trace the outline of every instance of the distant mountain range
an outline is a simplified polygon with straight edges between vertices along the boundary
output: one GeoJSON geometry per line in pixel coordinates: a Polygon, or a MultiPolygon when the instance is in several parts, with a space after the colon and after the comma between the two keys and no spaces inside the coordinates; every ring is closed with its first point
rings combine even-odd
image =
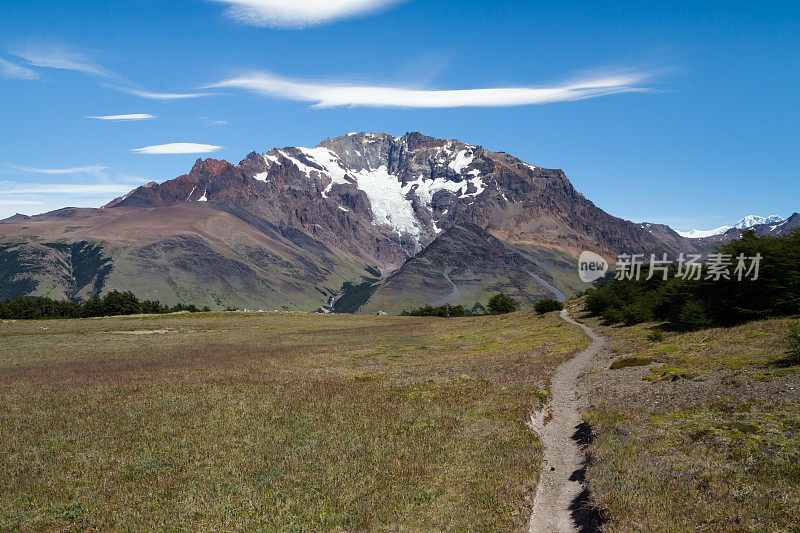
{"type": "Polygon", "coordinates": [[[679,235],[689,238],[698,238],[709,237],[723,234],[729,230],[734,228],[739,229],[746,229],[757,225],[782,223],[784,219],[778,215],[773,215],[765,217],[754,215],[748,215],[732,225],[722,226],[718,228],[709,230],[699,230],[695,229],[685,232],[677,231],[679,235]]]}
{"type": "MultiPolygon", "coordinates": [[[[576,277],[575,258],[584,249],[612,258],[620,252],[647,253],[705,250],[732,237],[735,230],[703,239],[689,239],[660,224],[636,224],[607,214],[577,192],[562,171],[537,167],[503,152],[494,152],[455,140],[441,140],[412,132],[397,138],[384,133],[355,133],[323,140],[316,148],[290,147],[250,153],[237,165],[213,159],[198,160],[189,173],[162,183],[150,182],[98,209],[67,208],[31,217],[20,214],[0,222],[0,298],[33,295],[81,299],[112,289],[131,290],[139,296],[173,303],[264,309],[393,312],[422,304],[485,304],[491,294],[502,290],[529,306],[542,297],[564,298],[587,286],[576,277]]],[[[799,225],[796,214],[773,232],[777,234],[799,225]]]]}

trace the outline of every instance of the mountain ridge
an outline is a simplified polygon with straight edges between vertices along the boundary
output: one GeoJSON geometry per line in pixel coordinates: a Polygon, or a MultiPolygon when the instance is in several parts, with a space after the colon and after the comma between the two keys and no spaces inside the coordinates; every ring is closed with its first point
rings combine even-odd
{"type": "MultiPolygon", "coordinates": [[[[0,243],[14,244],[0,252],[0,274],[18,280],[16,293],[49,296],[70,295],[63,273],[52,267],[41,269],[15,267],[22,257],[42,256],[46,242],[89,243],[112,265],[98,290],[131,289],[139,296],[174,304],[190,298],[197,305],[277,308],[310,310],[325,306],[346,287],[361,286],[378,271],[385,277],[372,302],[362,302],[367,311],[379,306],[395,309],[398,297],[386,298],[394,286],[419,295],[424,304],[444,299],[442,292],[464,283],[464,305],[486,300],[493,289],[516,293],[526,305],[550,293],[571,294],[582,289],[572,262],[582,250],[591,250],[612,259],[618,253],[676,253],[710,248],[716,240],[684,238],[666,226],[632,223],[604,212],[576,190],[562,170],[541,168],[504,153],[454,140],[444,140],[413,132],[397,137],[384,133],[356,133],[324,139],[314,148],[288,147],[248,153],[238,164],[210,158],[197,160],[188,173],[166,181],[141,186],[97,209],[64,209],[31,217],[14,216],[0,223],[0,243]],[[451,266],[447,253],[464,256],[451,266]],[[429,278],[438,289],[425,291],[429,278]],[[510,272],[507,264],[517,265],[519,272],[510,272]],[[468,280],[477,272],[482,283],[468,280]],[[435,249],[424,252],[441,238],[435,249]]],[[[58,256],[52,264],[67,260],[58,256]]]]}

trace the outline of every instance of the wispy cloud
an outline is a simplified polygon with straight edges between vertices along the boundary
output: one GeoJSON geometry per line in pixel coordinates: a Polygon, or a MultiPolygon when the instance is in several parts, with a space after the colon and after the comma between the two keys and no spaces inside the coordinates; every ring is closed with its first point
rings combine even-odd
{"type": "Polygon", "coordinates": [[[7,78],[33,80],[38,79],[38,75],[33,70],[0,58],[0,76],[7,78]]]}
{"type": "Polygon", "coordinates": [[[87,116],[87,118],[102,120],[107,121],[135,121],[152,119],[156,118],[155,115],[149,114],[120,114],[118,115],[94,116],[87,116]]]}
{"type": "Polygon", "coordinates": [[[209,124],[214,125],[224,125],[228,124],[228,121],[219,119],[214,119],[209,117],[203,116],[199,116],[198,119],[209,124]]]}
{"type": "Polygon", "coordinates": [[[384,9],[405,0],[213,0],[230,6],[225,11],[226,15],[242,23],[261,27],[300,28],[330,23],[341,19],[368,14],[384,9]]]}
{"type": "Polygon", "coordinates": [[[647,75],[633,73],[590,77],[586,79],[547,87],[516,87],[448,90],[434,90],[407,88],[394,86],[358,85],[324,81],[316,82],[290,79],[263,72],[258,72],[211,84],[209,88],[238,88],[273,97],[310,102],[317,108],[348,106],[418,108],[491,107],[534,105],[573,101],[615,94],[646,90],[641,86],[647,75]]]}
{"type": "MultiPolygon", "coordinates": [[[[46,44],[33,42],[10,53],[24,59],[31,65],[37,67],[76,71],[102,80],[102,85],[136,96],[148,99],[165,101],[210,96],[210,93],[179,93],[155,92],[137,88],[138,84],[99,64],[89,53],[70,46],[59,44],[46,44]]],[[[0,74],[15,77],[21,77],[25,76],[29,79],[38,79],[35,71],[0,59],[0,74]]]]}
{"type": "Polygon", "coordinates": [[[46,205],[45,202],[29,200],[19,200],[15,199],[9,200],[0,199],[0,205],[7,206],[11,206],[18,205],[23,206],[23,205],[27,206],[36,205],[46,205]]]}
{"type": "Polygon", "coordinates": [[[221,146],[195,143],[167,143],[169,144],[156,145],[133,149],[130,151],[146,154],[183,154],[206,153],[213,152],[222,148],[221,146]]]}
{"type": "Polygon", "coordinates": [[[7,195],[46,194],[65,194],[91,196],[113,194],[126,193],[131,189],[130,185],[118,183],[70,184],[40,184],[22,185],[10,183],[0,183],[0,197],[7,195]]]}
{"type": "Polygon", "coordinates": [[[96,63],[87,53],[74,48],[59,44],[30,43],[24,48],[11,52],[15,55],[24,59],[33,66],[76,71],[89,75],[107,78],[116,77],[114,73],[96,63]]]}
{"type": "Polygon", "coordinates": [[[7,165],[8,167],[21,172],[38,174],[55,175],[82,174],[102,174],[108,167],[96,165],[75,167],[59,168],[38,168],[23,166],[11,165],[7,165]]]}
{"type": "Polygon", "coordinates": [[[167,93],[155,92],[133,89],[123,89],[126,93],[148,99],[167,101],[167,100],[171,100],[188,99],[204,97],[214,95],[211,93],[167,93]]]}

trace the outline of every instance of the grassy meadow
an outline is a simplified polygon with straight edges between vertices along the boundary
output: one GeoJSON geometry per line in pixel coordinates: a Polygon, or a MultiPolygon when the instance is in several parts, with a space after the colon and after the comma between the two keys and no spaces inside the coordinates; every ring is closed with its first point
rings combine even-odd
{"type": "Polygon", "coordinates": [[[525,529],[540,465],[541,447],[525,424],[528,414],[545,400],[549,376],[558,364],[588,344],[582,333],[556,317],[523,312],[503,316],[444,319],[421,317],[332,316],[282,313],[209,313],[66,320],[4,321],[0,330],[0,530],[50,530],[255,529],[290,531],[329,530],[458,530],[503,531],[525,529]]]}
{"type": "MultiPolygon", "coordinates": [[[[728,328],[717,328],[688,333],[653,333],[653,323],[627,327],[605,327],[597,319],[585,319],[610,339],[611,354],[608,369],[588,376],[594,387],[593,408],[585,415],[596,435],[588,450],[590,460],[587,477],[595,505],[605,512],[605,532],[657,531],[800,531],[800,366],[792,366],[787,359],[785,342],[789,329],[800,320],[776,318],[728,328]]],[[[573,315],[582,316],[577,308],[573,315]]]]}

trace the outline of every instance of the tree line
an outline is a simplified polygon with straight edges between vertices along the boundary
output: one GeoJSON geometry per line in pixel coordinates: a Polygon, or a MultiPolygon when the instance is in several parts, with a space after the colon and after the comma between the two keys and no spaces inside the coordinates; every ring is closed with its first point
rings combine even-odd
{"type": "Polygon", "coordinates": [[[447,304],[435,307],[430,305],[421,306],[421,307],[409,310],[403,309],[401,313],[402,316],[427,316],[450,317],[478,316],[488,314],[504,314],[518,310],[518,302],[506,294],[498,293],[491,297],[486,308],[477,302],[472,309],[466,309],[461,305],[453,305],[447,304]]]}
{"type": "Polygon", "coordinates": [[[156,300],[140,300],[130,291],[121,292],[115,290],[99,296],[80,302],[65,300],[59,300],[43,297],[22,297],[14,299],[8,299],[0,303],[0,318],[5,319],[77,318],[140,314],[160,314],[183,311],[194,312],[211,310],[207,307],[200,309],[194,305],[178,304],[174,306],[167,306],[156,300]]]}
{"type": "Polygon", "coordinates": [[[742,254],[746,257],[761,256],[758,278],[738,280],[734,275],[727,279],[687,279],[677,276],[676,266],[669,269],[667,282],[658,274],[648,281],[646,267],[640,279],[612,279],[586,292],[586,306],[591,314],[602,317],[606,323],[631,325],[644,322],[662,321],[667,328],[686,331],[721,326],[730,326],[766,317],[794,315],[800,313],[800,228],[784,236],[759,236],[753,231],[743,231],[741,239],[718,246],[717,251],[735,258],[742,254]]]}

